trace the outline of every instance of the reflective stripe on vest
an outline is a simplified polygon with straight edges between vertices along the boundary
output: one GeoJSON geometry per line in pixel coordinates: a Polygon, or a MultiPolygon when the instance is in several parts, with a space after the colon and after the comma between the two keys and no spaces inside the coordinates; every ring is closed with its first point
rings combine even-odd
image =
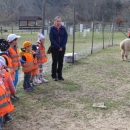
{"type": "Polygon", "coordinates": [[[6,91],[9,91],[11,89],[7,88],[6,87],[6,91]]]}
{"type": "Polygon", "coordinates": [[[2,94],[4,95],[0,96],[0,100],[3,100],[6,96],[6,94],[2,94]]]}
{"type": "Polygon", "coordinates": [[[32,70],[32,72],[38,70],[40,68],[36,68],[32,70]]]}
{"type": "Polygon", "coordinates": [[[11,97],[12,94],[11,93],[6,95],[9,97],[11,97]]]}
{"type": "Polygon", "coordinates": [[[20,56],[16,55],[13,55],[9,57],[13,58],[18,58],[20,56]]]}
{"type": "Polygon", "coordinates": [[[19,69],[19,67],[15,67],[12,69],[17,70],[19,69]]]}
{"type": "Polygon", "coordinates": [[[0,104],[0,109],[4,108],[4,107],[8,106],[9,102],[5,102],[2,104],[0,104]]]}
{"type": "Polygon", "coordinates": [[[23,71],[32,69],[33,67],[33,62],[29,62],[31,63],[25,65],[22,69],[23,71]],[[26,65],[26,69],[25,67],[26,65]]]}
{"type": "Polygon", "coordinates": [[[38,54],[45,54],[45,52],[41,52],[38,54]]]}
{"type": "Polygon", "coordinates": [[[12,62],[19,62],[19,60],[13,60],[12,58],[12,62]]]}
{"type": "Polygon", "coordinates": [[[46,56],[40,56],[40,58],[46,58],[46,56]]]}

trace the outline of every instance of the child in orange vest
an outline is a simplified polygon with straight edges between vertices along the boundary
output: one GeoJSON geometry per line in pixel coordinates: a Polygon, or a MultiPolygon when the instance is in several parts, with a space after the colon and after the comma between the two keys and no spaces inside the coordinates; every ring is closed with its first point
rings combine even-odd
{"type": "Polygon", "coordinates": [[[38,33],[38,42],[36,44],[38,47],[38,52],[37,50],[36,54],[38,58],[39,68],[39,80],[40,78],[41,82],[45,82],[45,83],[49,81],[47,80],[43,77],[43,65],[46,61],[47,63],[48,58],[47,58],[44,45],[45,39],[45,37],[40,33],[38,33]]]}
{"type": "MultiPolygon", "coordinates": [[[[19,36],[15,34],[10,34],[9,36],[8,34],[7,40],[10,44],[10,46],[8,50],[8,55],[12,60],[12,65],[13,69],[15,72],[15,76],[13,77],[15,77],[13,82],[15,87],[15,90],[18,82],[19,71],[20,67],[20,62],[19,57],[20,59],[19,54],[18,43],[18,39],[22,36],[19,36]]],[[[17,95],[15,98],[18,99],[17,95]]]]}
{"type": "MultiPolygon", "coordinates": [[[[15,76],[15,72],[12,66],[12,61],[10,57],[8,55],[8,49],[10,46],[10,44],[4,39],[0,39],[0,47],[1,53],[0,54],[3,58],[4,56],[4,58],[6,62],[6,70],[7,68],[9,72],[10,72],[12,80],[14,81],[15,76]]],[[[15,99],[15,101],[19,99],[16,95],[12,95],[11,97],[11,101],[12,99],[14,101],[15,99]]]]}
{"type": "Polygon", "coordinates": [[[34,68],[31,73],[31,77],[30,81],[32,85],[33,86],[37,85],[34,83],[34,79],[38,81],[35,82],[39,83],[43,83],[37,78],[38,76],[39,70],[37,56],[36,55],[37,47],[34,43],[34,45],[32,45],[33,56],[34,64],[34,68]]]}
{"type": "Polygon", "coordinates": [[[32,51],[32,43],[29,41],[25,41],[23,44],[23,48],[21,48],[20,57],[21,55],[21,60],[22,70],[24,73],[24,74],[23,89],[27,92],[29,92],[33,90],[33,86],[31,86],[30,81],[31,76],[31,72],[34,68],[33,58],[32,51]]]}
{"type": "Polygon", "coordinates": [[[16,92],[13,82],[10,72],[8,71],[6,61],[4,57],[0,56],[0,62],[4,67],[5,71],[4,75],[5,73],[5,87],[7,88],[7,92],[9,97],[11,96],[12,95],[10,94],[15,95],[16,92]]]}
{"type": "MultiPolygon", "coordinates": [[[[15,89],[13,82],[11,77],[10,72],[9,73],[6,69],[6,63],[5,59],[1,56],[0,57],[0,62],[2,66],[3,66],[5,70],[3,78],[4,78],[3,81],[4,79],[4,83],[7,94],[7,95],[10,99],[11,94],[14,95],[15,95],[16,92],[15,89]]],[[[11,121],[12,119],[11,115],[9,114],[11,113],[6,113],[4,116],[4,122],[6,122],[6,123],[11,121]]]]}
{"type": "Polygon", "coordinates": [[[3,78],[4,74],[3,73],[5,72],[4,67],[1,63],[3,62],[0,62],[0,130],[3,128],[1,128],[2,126],[3,120],[3,116],[7,113],[9,113],[13,111],[14,109],[14,107],[11,102],[9,96],[8,98],[7,93],[4,83],[3,78]]]}

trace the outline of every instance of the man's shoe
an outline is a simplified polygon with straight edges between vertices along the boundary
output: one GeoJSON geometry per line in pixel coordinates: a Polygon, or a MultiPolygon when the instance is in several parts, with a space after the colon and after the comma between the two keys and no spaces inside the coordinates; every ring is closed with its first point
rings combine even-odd
{"type": "Polygon", "coordinates": [[[15,95],[13,97],[17,100],[19,100],[19,97],[15,95]]]}
{"type": "Polygon", "coordinates": [[[52,77],[54,81],[57,81],[58,80],[57,77],[52,77]]]}
{"type": "Polygon", "coordinates": [[[24,89],[25,92],[31,92],[32,91],[31,87],[24,89]]]}
{"type": "Polygon", "coordinates": [[[12,102],[16,101],[17,99],[13,96],[10,97],[10,98],[12,102]]]}
{"type": "Polygon", "coordinates": [[[10,116],[8,117],[4,117],[4,123],[8,123],[14,119],[10,116]]]}
{"type": "Polygon", "coordinates": [[[58,80],[64,80],[64,78],[62,77],[58,77],[58,80]]]}
{"type": "Polygon", "coordinates": [[[32,83],[30,83],[30,87],[33,88],[36,86],[32,83]]]}
{"type": "Polygon", "coordinates": [[[37,86],[36,85],[33,81],[32,85],[33,83],[33,86],[37,86]]]}

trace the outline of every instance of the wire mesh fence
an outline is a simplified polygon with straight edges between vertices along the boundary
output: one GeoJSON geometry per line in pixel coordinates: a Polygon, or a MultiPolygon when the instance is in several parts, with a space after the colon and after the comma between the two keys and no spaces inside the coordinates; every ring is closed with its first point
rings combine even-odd
{"type": "MultiPolygon", "coordinates": [[[[74,44],[75,52],[77,53],[88,48],[91,48],[92,44],[92,30],[91,25],[89,29],[84,24],[81,30],[81,27],[80,29],[81,24],[77,24],[79,25],[76,25],[75,38],[75,46],[74,44]]],[[[19,47],[21,47],[24,41],[28,40],[32,42],[32,43],[36,43],[37,39],[37,35],[40,30],[41,29],[30,29],[24,30],[26,29],[20,29],[20,31],[18,27],[1,27],[0,34],[0,38],[4,38],[7,39],[7,36],[12,33],[14,33],[21,36],[21,38],[19,40],[19,47]]],[[[101,45],[103,42],[102,32],[102,28],[101,25],[98,25],[94,30],[94,39],[93,44],[94,42],[93,48],[99,44],[101,45]]],[[[106,25],[104,29],[104,43],[107,45],[111,45],[112,43],[112,38],[111,25],[106,25]]],[[[70,53],[71,51],[72,53],[73,41],[73,27],[66,27],[68,34],[68,39],[66,52],[70,53]]],[[[118,43],[124,39],[126,38],[126,36],[116,28],[114,30],[114,43],[118,43]]],[[[48,48],[50,44],[49,37],[49,28],[45,31],[47,32],[46,36],[46,40],[45,47],[48,48]]],[[[127,33],[127,29],[125,28],[123,28],[125,33],[127,33]]]]}

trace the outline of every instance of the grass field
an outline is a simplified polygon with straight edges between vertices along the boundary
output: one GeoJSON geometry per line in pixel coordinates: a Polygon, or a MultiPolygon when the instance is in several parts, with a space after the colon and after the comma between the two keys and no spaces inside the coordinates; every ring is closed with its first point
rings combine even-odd
{"type": "Polygon", "coordinates": [[[60,82],[61,81],[56,82],[51,79],[49,72],[45,75],[49,82],[36,87],[34,91],[29,93],[23,92],[21,83],[18,87],[17,93],[20,99],[19,101],[14,103],[15,107],[15,111],[12,115],[14,119],[11,124],[5,124],[2,130],[65,130],[125,130],[129,130],[130,126],[129,122],[130,120],[130,85],[130,77],[129,62],[122,61],[120,56],[120,52],[119,45],[114,45],[103,50],[97,53],[91,54],[93,55],[84,56],[73,64],[67,64],[64,66],[63,75],[66,81],[60,82]],[[106,106],[106,109],[94,108],[92,106],[93,103],[99,103],[104,102],[106,106]]]}

